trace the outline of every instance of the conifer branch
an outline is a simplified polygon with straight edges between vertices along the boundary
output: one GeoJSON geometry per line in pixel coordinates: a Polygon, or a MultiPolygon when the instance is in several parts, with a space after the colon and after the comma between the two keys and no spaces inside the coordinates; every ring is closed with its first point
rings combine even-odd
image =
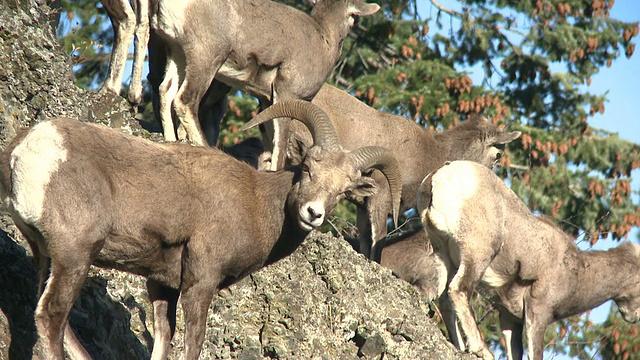
{"type": "Polygon", "coordinates": [[[446,8],[441,5],[435,0],[430,0],[430,1],[437,9],[446,13],[452,16],[462,19],[464,18],[463,14],[450,9],[446,8]]]}

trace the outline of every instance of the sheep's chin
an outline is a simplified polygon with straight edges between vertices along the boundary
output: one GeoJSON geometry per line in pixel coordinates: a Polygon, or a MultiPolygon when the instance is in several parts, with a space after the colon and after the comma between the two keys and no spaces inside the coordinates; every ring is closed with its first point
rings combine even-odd
{"type": "Polygon", "coordinates": [[[316,228],[316,227],[310,224],[304,220],[303,219],[299,219],[298,223],[300,228],[304,231],[306,232],[310,232],[316,228]]]}

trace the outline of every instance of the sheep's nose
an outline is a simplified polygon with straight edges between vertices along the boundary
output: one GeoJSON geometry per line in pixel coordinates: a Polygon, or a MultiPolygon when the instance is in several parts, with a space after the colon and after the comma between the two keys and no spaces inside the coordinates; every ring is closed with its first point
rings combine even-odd
{"type": "Polygon", "coordinates": [[[309,213],[309,218],[310,220],[314,220],[322,217],[323,216],[323,212],[322,211],[318,211],[312,207],[310,205],[307,209],[308,215],[309,213]]]}

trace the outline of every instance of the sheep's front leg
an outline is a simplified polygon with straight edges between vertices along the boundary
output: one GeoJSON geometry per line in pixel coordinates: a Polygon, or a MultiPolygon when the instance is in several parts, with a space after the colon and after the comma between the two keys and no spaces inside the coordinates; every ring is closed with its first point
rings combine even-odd
{"type": "Polygon", "coordinates": [[[219,291],[220,272],[211,261],[213,250],[202,246],[197,246],[199,238],[193,237],[182,259],[182,278],[180,300],[183,308],[185,325],[184,350],[184,360],[194,360],[198,359],[204,339],[207,320],[207,314],[214,292],[219,291]],[[197,249],[192,249],[190,245],[197,249]]]}
{"type": "Polygon", "coordinates": [[[177,304],[179,295],[179,291],[162,285],[152,280],[147,280],[148,293],[153,306],[154,316],[154,342],[151,360],[157,360],[166,359],[168,355],[170,342],[175,332],[177,304]]]}
{"type": "Polygon", "coordinates": [[[506,345],[506,351],[508,360],[518,360],[523,358],[523,325],[521,321],[506,311],[499,311],[499,318],[502,334],[506,345]]]}
{"type": "MultiPolygon", "coordinates": [[[[260,125],[261,136],[266,151],[271,153],[271,157],[269,166],[269,170],[274,171],[284,168],[287,156],[287,149],[290,124],[291,118],[276,118],[269,122],[260,125]]],[[[263,98],[259,99],[260,107],[260,112],[277,102],[293,98],[288,96],[279,96],[274,90],[272,94],[271,101],[263,98]]]]}
{"type": "Polygon", "coordinates": [[[184,355],[184,359],[189,360],[195,360],[199,358],[205,334],[207,318],[207,312],[216,288],[209,284],[205,284],[204,281],[199,281],[181,292],[181,301],[184,313],[185,327],[185,335],[184,342],[185,346],[184,355]]]}
{"type": "Polygon", "coordinates": [[[525,320],[527,340],[528,356],[530,360],[543,360],[544,340],[544,335],[546,328],[552,321],[552,314],[551,310],[547,308],[545,303],[534,298],[529,298],[525,300],[525,320]]]}
{"type": "Polygon", "coordinates": [[[461,324],[462,329],[467,337],[467,341],[469,352],[477,355],[486,360],[494,359],[493,355],[484,342],[479,331],[471,305],[470,300],[474,290],[489,264],[491,257],[486,258],[479,256],[477,259],[475,252],[473,261],[463,258],[457,272],[453,278],[449,286],[449,294],[456,314],[461,324]]]}
{"type": "Polygon", "coordinates": [[[388,182],[381,172],[376,170],[372,172],[371,177],[374,179],[378,186],[377,194],[366,198],[362,201],[357,201],[363,203],[363,210],[358,205],[357,212],[357,225],[359,233],[360,251],[366,257],[378,261],[381,250],[376,246],[387,234],[387,221],[388,215],[392,210],[392,204],[388,182]]]}
{"type": "Polygon", "coordinates": [[[359,252],[363,254],[366,258],[370,259],[372,256],[372,251],[371,253],[373,243],[372,242],[372,226],[369,220],[369,215],[365,205],[364,209],[357,205],[356,212],[356,222],[358,230],[359,252]]]}
{"type": "Polygon", "coordinates": [[[135,30],[136,19],[128,0],[101,0],[103,5],[110,18],[114,32],[114,44],[110,59],[109,68],[103,90],[119,95],[121,90],[124,71],[128,53],[128,49],[135,30]]]}
{"type": "Polygon", "coordinates": [[[92,358],[84,348],[76,336],[69,323],[68,322],[65,328],[64,337],[64,347],[67,353],[71,359],[76,360],[91,360],[92,358]]]}
{"type": "Polygon", "coordinates": [[[132,75],[127,96],[128,102],[136,106],[142,101],[142,72],[147,48],[149,41],[150,28],[149,25],[149,0],[135,0],[131,2],[135,9],[136,14],[135,41],[133,67],[132,75]]]}

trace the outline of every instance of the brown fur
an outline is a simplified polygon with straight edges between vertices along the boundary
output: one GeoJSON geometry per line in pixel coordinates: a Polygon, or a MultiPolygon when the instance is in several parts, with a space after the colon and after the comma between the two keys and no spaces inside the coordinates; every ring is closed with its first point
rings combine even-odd
{"type": "MultiPolygon", "coordinates": [[[[289,6],[269,0],[217,1],[211,0],[190,2],[185,13],[187,25],[177,34],[171,17],[163,13],[162,4],[170,4],[161,0],[154,0],[162,6],[152,6],[152,25],[156,33],[167,46],[169,63],[174,62],[178,65],[178,73],[186,72],[175,99],[166,96],[177,78],[168,72],[159,88],[160,94],[159,99],[165,135],[169,140],[175,137],[169,109],[173,106],[189,139],[198,144],[206,144],[198,118],[199,107],[214,78],[226,84],[248,92],[258,97],[263,109],[272,104],[289,99],[300,99],[311,100],[320,88],[332,69],[340,54],[343,41],[351,29],[353,16],[373,14],[379,9],[378,5],[365,3],[361,0],[318,0],[310,15],[289,6]]],[[[270,125],[263,141],[269,150],[278,149],[278,154],[284,154],[287,122],[282,119],[277,127],[270,125]]],[[[272,159],[272,170],[282,168],[285,158],[272,159]]]]}
{"type": "MultiPolygon", "coordinates": [[[[520,132],[504,132],[482,118],[463,122],[455,128],[439,133],[431,133],[408,119],[373,109],[346,92],[325,84],[312,102],[326,112],[336,128],[340,144],[349,149],[372,145],[381,146],[391,150],[400,163],[403,181],[401,212],[416,205],[416,194],[420,183],[425,176],[434,171],[447,161],[460,160],[470,160],[478,162],[488,167],[493,167],[503,152],[497,148],[520,137],[520,132]]],[[[358,227],[360,234],[361,252],[368,256],[372,247],[386,235],[386,221],[392,207],[385,195],[384,183],[379,195],[368,199],[358,207],[358,227]]],[[[302,152],[291,148],[306,148],[312,143],[309,134],[299,123],[293,122],[291,127],[290,156],[299,159],[295,154],[302,152]]]]}
{"type": "MultiPolygon", "coordinates": [[[[453,162],[432,175],[433,181],[425,181],[419,191],[418,207],[427,233],[435,251],[448,269],[448,292],[443,295],[445,303],[451,301],[466,337],[469,350],[487,359],[493,357],[481,338],[469,301],[474,288],[491,300],[500,312],[500,324],[506,339],[510,359],[520,359],[523,353],[522,334],[525,323],[530,359],[542,359],[544,345],[543,338],[546,327],[554,321],[588,310],[610,299],[616,302],[625,320],[635,322],[640,318],[640,246],[627,243],[608,251],[580,251],[569,236],[547,219],[536,217],[507,185],[489,169],[473,162],[453,162]],[[461,179],[472,179],[475,193],[464,201],[460,210],[443,214],[442,207],[456,202],[456,194],[465,192],[465,185],[453,184],[449,180],[454,174],[461,179]],[[446,225],[436,216],[446,216],[448,225],[457,220],[458,228],[446,225]],[[439,183],[434,179],[442,173],[442,179],[439,183]]],[[[454,323],[447,324],[451,340],[464,349],[454,323]]]]}
{"type": "MultiPolygon", "coordinates": [[[[3,198],[7,197],[12,217],[31,245],[40,273],[40,298],[36,313],[37,345],[43,353],[54,358],[63,358],[63,337],[66,346],[83,349],[67,325],[67,315],[85,280],[90,264],[127,271],[147,277],[150,297],[154,307],[155,340],[153,358],[165,358],[175,328],[176,303],[179,295],[183,306],[186,326],[185,359],[198,359],[204,335],[207,308],[214,293],[253,272],[294,252],[310,230],[301,227],[301,211],[309,201],[320,201],[329,212],[346,192],[369,194],[376,190],[371,181],[361,176],[361,169],[355,168],[349,153],[341,150],[330,152],[314,147],[303,171],[296,167],[276,172],[260,172],[218,150],[181,144],[160,144],[123,134],[108,128],[67,119],[57,119],[51,121],[64,140],[67,158],[52,176],[45,190],[43,215],[35,224],[23,219],[10,203],[17,198],[12,183],[11,153],[24,137],[25,130],[0,155],[0,188],[3,198]]],[[[78,356],[89,356],[82,350],[78,356]]]]}
{"type": "MultiPolygon", "coordinates": [[[[453,129],[439,133],[432,133],[415,123],[405,118],[380,111],[370,107],[346,92],[325,83],[311,102],[326,112],[334,125],[341,145],[348,149],[371,145],[380,146],[392,150],[399,162],[403,181],[401,205],[401,212],[415,206],[418,187],[423,178],[446,162],[461,159],[476,161],[489,167],[493,167],[501,154],[503,145],[520,137],[520,132],[505,132],[480,117],[462,123],[453,129]]],[[[383,179],[374,173],[374,178],[379,181],[381,189],[378,196],[368,199],[364,202],[353,199],[358,205],[358,227],[360,235],[360,249],[368,258],[375,243],[386,235],[386,221],[392,207],[383,179]]],[[[210,131],[209,142],[217,141],[220,120],[225,113],[220,110],[226,106],[225,85],[215,80],[209,92],[210,96],[201,106],[200,120],[205,132],[210,131]]],[[[287,147],[288,163],[298,164],[306,150],[312,143],[311,136],[301,123],[293,121],[290,127],[290,135],[287,147]]],[[[158,72],[151,67],[149,82],[158,86],[158,72]]]]}

